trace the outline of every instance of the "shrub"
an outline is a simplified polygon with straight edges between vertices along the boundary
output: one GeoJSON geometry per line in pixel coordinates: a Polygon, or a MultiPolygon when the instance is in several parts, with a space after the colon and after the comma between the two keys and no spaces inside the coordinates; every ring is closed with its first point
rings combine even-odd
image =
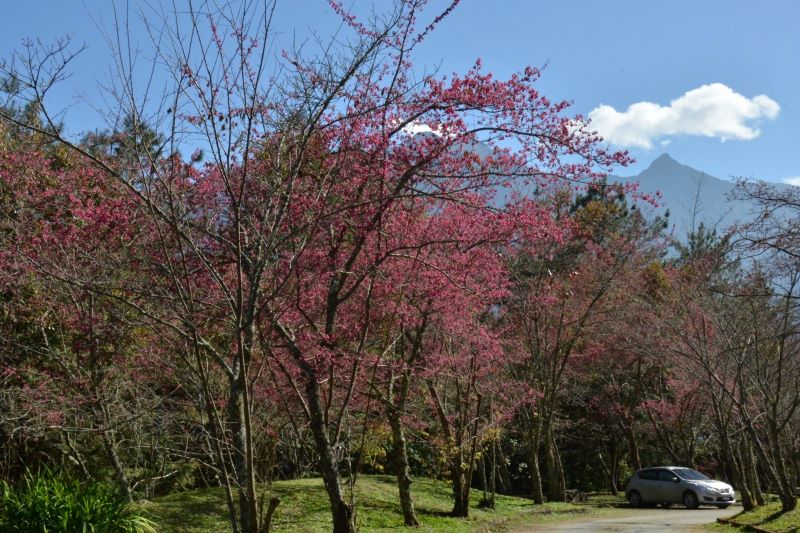
{"type": "Polygon", "coordinates": [[[111,486],[101,483],[82,484],[76,480],[69,480],[47,469],[43,469],[37,474],[28,473],[22,480],[12,486],[5,482],[0,482],[0,532],[87,533],[156,533],[155,524],[140,514],[111,486]]]}

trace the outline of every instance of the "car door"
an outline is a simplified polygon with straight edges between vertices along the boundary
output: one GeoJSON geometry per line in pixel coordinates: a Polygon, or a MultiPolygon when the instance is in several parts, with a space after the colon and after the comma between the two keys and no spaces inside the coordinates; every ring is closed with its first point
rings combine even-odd
{"type": "Polygon", "coordinates": [[[658,484],[659,502],[665,502],[676,503],[681,501],[682,497],[681,492],[681,485],[678,481],[680,480],[671,470],[658,470],[658,484]]]}
{"type": "Polygon", "coordinates": [[[658,478],[656,470],[644,470],[639,472],[639,491],[643,501],[646,502],[657,502],[657,490],[658,478]]]}

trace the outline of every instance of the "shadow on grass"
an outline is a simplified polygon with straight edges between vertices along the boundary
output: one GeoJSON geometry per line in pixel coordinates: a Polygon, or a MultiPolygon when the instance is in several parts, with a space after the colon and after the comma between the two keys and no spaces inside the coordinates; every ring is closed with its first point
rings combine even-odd
{"type": "Polygon", "coordinates": [[[446,511],[439,509],[432,509],[422,507],[424,508],[417,508],[417,513],[424,516],[441,517],[452,517],[452,513],[450,511],[446,511]]]}
{"type": "Polygon", "coordinates": [[[768,523],[778,519],[789,511],[779,510],[769,515],[762,520],[756,523],[755,525],[760,525],[768,523]]]}
{"type": "Polygon", "coordinates": [[[633,509],[627,502],[594,502],[590,499],[589,501],[585,502],[577,502],[573,505],[581,506],[585,506],[595,508],[603,508],[626,509],[633,509]]]}

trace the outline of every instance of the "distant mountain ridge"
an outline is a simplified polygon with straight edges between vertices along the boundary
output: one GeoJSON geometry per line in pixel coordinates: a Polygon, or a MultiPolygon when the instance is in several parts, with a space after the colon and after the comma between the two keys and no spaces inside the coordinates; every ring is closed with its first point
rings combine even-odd
{"type": "MultiPolygon", "coordinates": [[[[712,176],[674,160],[669,154],[664,153],[653,161],[648,168],[637,175],[628,177],[610,176],[608,181],[617,181],[622,183],[639,182],[639,192],[654,194],[658,191],[662,194],[656,213],[662,214],[669,209],[669,222],[675,231],[675,237],[681,239],[702,221],[707,226],[715,227],[721,231],[738,221],[752,220],[757,208],[754,203],[732,199],[731,194],[735,187],[735,183],[712,176]]],[[[779,187],[789,187],[791,185],[775,184],[779,187]]]]}

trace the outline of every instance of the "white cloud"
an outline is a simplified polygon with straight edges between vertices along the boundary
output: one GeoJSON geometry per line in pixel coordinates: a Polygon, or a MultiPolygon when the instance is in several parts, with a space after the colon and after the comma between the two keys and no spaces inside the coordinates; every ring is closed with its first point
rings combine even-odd
{"type": "Polygon", "coordinates": [[[764,94],[748,98],[719,83],[711,83],[691,90],[674,100],[667,106],[645,101],[632,104],[626,110],[621,112],[608,105],[601,105],[592,110],[588,116],[592,123],[590,127],[597,130],[609,143],[623,147],[652,148],[654,140],[665,136],[692,135],[719,138],[722,142],[730,139],[749,140],[759,136],[760,131],[752,121],[776,118],[780,110],[779,104],[764,94]]]}
{"type": "Polygon", "coordinates": [[[402,128],[402,131],[410,135],[414,135],[428,133],[432,133],[440,137],[441,132],[435,130],[428,125],[423,123],[415,122],[411,122],[402,128]]]}
{"type": "Polygon", "coordinates": [[[793,177],[788,177],[783,179],[782,182],[787,184],[796,186],[800,187],[800,176],[797,176],[793,177]]]}

